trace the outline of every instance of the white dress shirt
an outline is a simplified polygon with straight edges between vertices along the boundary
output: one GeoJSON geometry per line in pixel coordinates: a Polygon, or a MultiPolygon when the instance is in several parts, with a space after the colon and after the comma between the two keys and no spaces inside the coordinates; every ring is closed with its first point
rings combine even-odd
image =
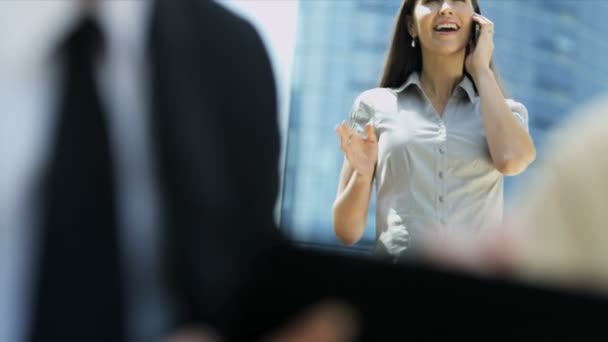
{"type": "MultiPolygon", "coordinates": [[[[38,203],[40,192],[36,186],[52,146],[59,84],[60,65],[52,53],[83,13],[80,1],[29,1],[11,0],[0,2],[0,341],[23,341],[27,336],[37,263],[38,203]]],[[[145,44],[151,6],[151,1],[99,1],[96,13],[105,36],[107,52],[105,60],[97,67],[100,93],[109,114],[110,137],[117,174],[122,245],[126,262],[129,338],[133,341],[149,341],[166,332],[169,322],[166,298],[161,294],[158,252],[159,197],[154,177],[154,163],[151,148],[148,111],[145,44]]]]}
{"type": "MultiPolygon", "coordinates": [[[[364,91],[355,101],[349,119],[352,125],[361,132],[367,122],[373,123],[378,139],[378,158],[375,175],[376,195],[376,254],[399,257],[404,250],[417,247],[420,239],[426,234],[444,234],[453,231],[479,232],[484,229],[495,227],[501,222],[503,213],[503,175],[494,167],[488,148],[479,99],[469,78],[465,76],[455,89],[448,102],[443,115],[439,115],[423,92],[418,73],[414,71],[400,88],[377,88],[364,91]]],[[[528,130],[528,111],[524,105],[511,99],[506,99],[512,113],[524,127],[528,130]]]]}

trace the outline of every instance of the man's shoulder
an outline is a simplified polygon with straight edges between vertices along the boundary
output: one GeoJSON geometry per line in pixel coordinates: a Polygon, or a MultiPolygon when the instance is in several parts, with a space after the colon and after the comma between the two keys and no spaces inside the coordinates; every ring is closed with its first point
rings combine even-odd
{"type": "MultiPolygon", "coordinates": [[[[257,32],[251,23],[228,8],[226,6],[211,0],[197,0],[196,2],[199,6],[199,13],[197,14],[201,20],[205,19],[199,23],[204,26],[212,32],[221,33],[222,35],[241,34],[256,34],[257,32]]],[[[225,38],[230,39],[227,35],[225,38]]]]}
{"type": "Polygon", "coordinates": [[[163,25],[171,27],[172,34],[180,32],[187,34],[193,34],[200,38],[206,38],[213,37],[215,42],[224,41],[228,44],[233,44],[229,41],[236,36],[241,37],[255,35],[257,32],[251,23],[225,6],[215,1],[209,0],[191,0],[169,1],[157,0],[155,5],[157,13],[162,13],[163,25]]]}

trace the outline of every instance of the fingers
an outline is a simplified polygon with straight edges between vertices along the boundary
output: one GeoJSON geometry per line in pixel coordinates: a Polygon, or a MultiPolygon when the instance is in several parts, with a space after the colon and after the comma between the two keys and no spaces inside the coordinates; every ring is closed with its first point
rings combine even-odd
{"type": "Polygon", "coordinates": [[[374,126],[372,123],[367,123],[364,128],[365,132],[365,136],[362,136],[357,133],[348,125],[346,121],[342,121],[342,123],[336,126],[335,130],[338,135],[340,139],[340,147],[345,153],[352,148],[351,145],[353,138],[357,140],[357,143],[376,143],[377,139],[374,126]]]}
{"type": "Polygon", "coordinates": [[[335,126],[335,130],[339,136],[348,136],[349,134],[349,128],[346,122],[347,121],[342,121],[341,123],[335,126]]]}
{"type": "Polygon", "coordinates": [[[299,317],[295,317],[291,322],[268,338],[263,340],[269,342],[341,342],[354,341],[359,334],[360,324],[358,313],[350,304],[333,300],[329,300],[315,306],[299,317]]]}
{"type": "Polygon", "coordinates": [[[222,340],[217,334],[210,329],[202,326],[192,326],[188,327],[183,327],[179,329],[162,341],[167,342],[221,342],[222,340]]]}
{"type": "Polygon", "coordinates": [[[492,34],[494,33],[494,23],[487,18],[479,14],[475,13],[474,12],[472,19],[480,25],[480,29],[483,34],[483,32],[487,33],[492,34]]]}
{"type": "Polygon", "coordinates": [[[377,141],[377,138],[375,133],[375,129],[372,123],[367,123],[365,127],[366,137],[366,139],[373,141],[377,141]]]}
{"type": "Polygon", "coordinates": [[[352,131],[345,121],[342,121],[342,123],[336,126],[335,130],[339,137],[342,150],[345,150],[348,145],[348,144],[353,133],[352,131]]]}

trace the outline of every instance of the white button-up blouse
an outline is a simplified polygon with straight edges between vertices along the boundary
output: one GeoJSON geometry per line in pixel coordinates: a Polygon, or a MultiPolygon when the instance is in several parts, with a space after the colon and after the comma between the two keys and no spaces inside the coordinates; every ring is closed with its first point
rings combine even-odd
{"type": "MultiPolygon", "coordinates": [[[[373,122],[378,140],[378,158],[375,175],[376,195],[376,254],[398,256],[409,247],[413,247],[421,233],[444,233],[453,230],[479,231],[499,224],[502,219],[503,207],[503,175],[494,167],[488,149],[479,98],[470,79],[466,75],[456,88],[449,100],[442,116],[438,114],[422,90],[418,74],[414,71],[400,88],[377,88],[365,91],[356,98],[349,119],[352,127],[361,132],[366,123],[373,122]]],[[[508,98],[507,102],[512,112],[527,130],[528,126],[528,110],[520,103],[508,98]]]]}

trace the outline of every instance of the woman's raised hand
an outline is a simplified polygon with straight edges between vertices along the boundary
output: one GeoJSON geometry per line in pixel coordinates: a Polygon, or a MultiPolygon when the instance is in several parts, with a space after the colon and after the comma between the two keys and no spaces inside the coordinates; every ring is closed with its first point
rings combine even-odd
{"type": "Polygon", "coordinates": [[[344,120],[341,124],[337,125],[335,129],[340,139],[340,146],[344,154],[352,167],[362,176],[372,176],[374,171],[378,153],[377,139],[373,125],[370,123],[366,124],[364,137],[357,133],[348,125],[344,120]]]}

